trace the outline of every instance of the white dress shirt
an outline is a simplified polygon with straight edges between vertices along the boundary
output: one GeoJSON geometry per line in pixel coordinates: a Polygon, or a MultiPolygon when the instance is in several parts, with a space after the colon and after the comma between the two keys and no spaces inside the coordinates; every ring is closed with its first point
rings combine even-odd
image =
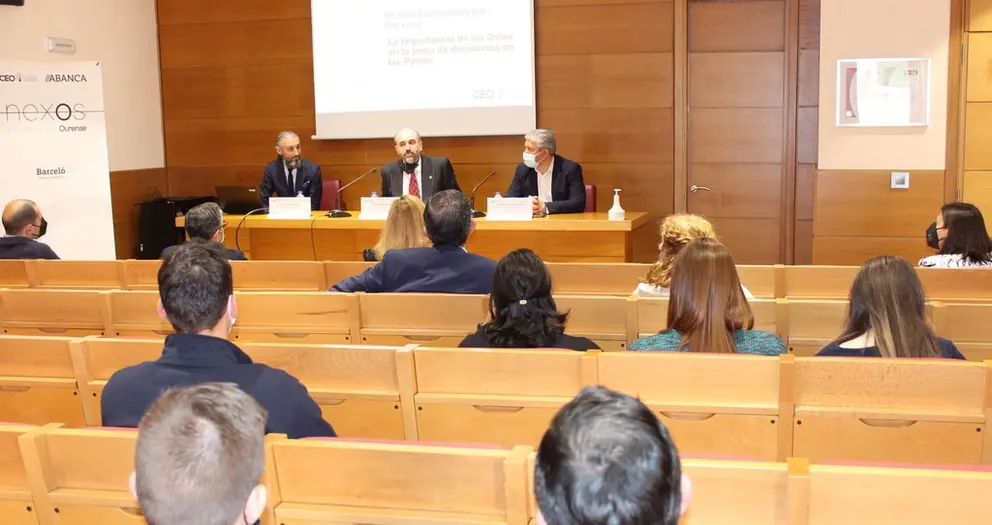
{"type": "MultiPolygon", "coordinates": [[[[413,173],[417,178],[418,187],[420,188],[420,197],[423,201],[423,193],[424,189],[422,181],[421,166],[422,162],[419,162],[415,168],[413,173]]],[[[411,174],[405,171],[403,171],[402,195],[409,195],[409,189],[411,174]]]]}
{"type": "Polygon", "coordinates": [[[546,203],[553,201],[552,185],[552,175],[554,164],[554,156],[545,172],[540,171],[535,168],[537,174],[538,198],[542,201],[546,203]]]}

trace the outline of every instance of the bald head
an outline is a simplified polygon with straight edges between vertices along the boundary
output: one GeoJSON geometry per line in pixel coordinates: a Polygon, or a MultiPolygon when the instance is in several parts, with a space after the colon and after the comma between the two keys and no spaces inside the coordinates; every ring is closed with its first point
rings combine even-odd
{"type": "Polygon", "coordinates": [[[30,200],[24,199],[10,201],[4,208],[2,214],[2,222],[6,235],[28,236],[33,237],[28,230],[39,222],[41,218],[41,211],[37,204],[30,200]]]}
{"type": "Polygon", "coordinates": [[[416,130],[405,128],[398,132],[394,137],[394,147],[399,158],[408,165],[415,165],[419,162],[422,151],[422,143],[420,135],[416,130]]]}

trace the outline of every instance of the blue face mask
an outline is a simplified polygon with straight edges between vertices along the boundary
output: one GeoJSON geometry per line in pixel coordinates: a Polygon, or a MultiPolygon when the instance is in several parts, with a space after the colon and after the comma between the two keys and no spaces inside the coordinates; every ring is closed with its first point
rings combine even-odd
{"type": "Polygon", "coordinates": [[[528,152],[524,152],[522,156],[523,158],[523,162],[527,167],[532,169],[536,168],[537,164],[537,154],[533,154],[528,152]]]}

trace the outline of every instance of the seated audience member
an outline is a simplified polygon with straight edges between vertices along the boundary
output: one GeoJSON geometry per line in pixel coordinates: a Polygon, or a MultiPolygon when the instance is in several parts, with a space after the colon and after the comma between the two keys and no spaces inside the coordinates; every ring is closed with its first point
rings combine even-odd
{"type": "Polygon", "coordinates": [[[0,238],[0,259],[44,259],[55,260],[59,259],[56,253],[46,244],[36,240],[45,235],[47,229],[47,222],[37,204],[32,201],[24,199],[10,201],[4,208],[2,214],[2,222],[6,236],[0,238]]]}
{"type": "Polygon", "coordinates": [[[538,129],[525,134],[524,141],[523,162],[517,166],[512,182],[506,193],[505,197],[531,197],[533,215],[579,213],[584,212],[586,204],[586,196],[581,165],[557,154],[555,136],[550,130],[538,129]]]}
{"type": "Polygon", "coordinates": [[[424,204],[419,198],[409,195],[404,195],[392,204],[378,241],[375,247],[363,250],[363,260],[370,262],[380,261],[387,250],[421,247],[427,247],[431,245],[430,240],[425,236],[423,215],[424,209],[424,204]]]}
{"type": "MultiPolygon", "coordinates": [[[[671,278],[672,266],[675,258],[686,245],[695,240],[704,238],[717,240],[712,224],[701,216],[690,214],[676,214],[665,217],[660,226],[660,238],[658,260],[653,264],[644,281],[633,291],[632,295],[644,297],[668,297],[671,278]]],[[[742,289],[747,299],[754,299],[753,295],[742,284],[742,289]]]]}
{"type": "Polygon", "coordinates": [[[927,246],[939,251],[937,254],[923,258],[917,264],[922,267],[950,268],[965,267],[992,267],[992,244],[981,211],[972,204],[957,202],[944,204],[936,220],[928,228],[926,234],[927,246]]]}
{"type": "Polygon", "coordinates": [[[530,249],[519,249],[506,255],[498,262],[493,276],[492,291],[490,295],[490,321],[480,325],[476,333],[468,336],[461,342],[460,347],[492,348],[559,348],[583,351],[600,348],[588,338],[565,335],[565,330],[568,314],[558,312],[552,293],[551,275],[542,260],[530,249]]]}
{"type": "Polygon", "coordinates": [[[284,371],[253,362],[251,358],[227,339],[237,316],[237,307],[233,293],[232,270],[220,244],[194,239],[180,246],[164,261],[158,273],[159,315],[170,322],[176,332],[166,338],[160,359],[124,368],[114,373],[105,386],[101,401],[103,427],[135,427],[152,403],[168,388],[212,382],[232,382],[255,398],[270,413],[266,433],[285,433],[291,438],[336,436],[333,429],[322,417],[320,409],[299,381],[284,371]]]}
{"type": "Polygon", "coordinates": [[[426,206],[424,213],[425,229],[434,246],[428,247],[389,250],[384,254],[381,262],[359,275],[342,280],[330,289],[336,292],[411,292],[434,293],[485,294],[490,292],[495,261],[469,252],[464,248],[470,233],[474,228],[471,205],[463,193],[456,190],[446,190],[434,194],[426,206]]]}
{"type": "Polygon", "coordinates": [[[735,265],[726,247],[714,239],[703,238],[692,242],[676,257],[672,273],[667,320],[668,329],[654,336],[638,339],[630,346],[630,350],[757,354],[762,355],[779,355],[787,352],[784,343],[773,333],[753,330],[754,316],[744,296],[735,265]]]}
{"type": "Polygon", "coordinates": [[[534,474],[534,490],[538,509],[537,524],[544,525],[607,524],[612,525],[676,525],[691,503],[692,487],[688,477],[682,472],[678,450],[664,424],[638,399],[600,387],[586,387],[555,415],[538,448],[534,474]]]}
{"type": "Polygon", "coordinates": [[[140,422],[134,458],[135,470],[130,479],[131,491],[138,501],[145,520],[153,525],[184,524],[245,525],[256,523],[262,514],[268,498],[267,488],[260,483],[264,465],[264,446],[266,411],[250,396],[231,384],[205,383],[195,386],[169,390],[153,403],[140,422]]]}
{"type": "Polygon", "coordinates": [[[924,292],[919,278],[911,264],[903,258],[891,256],[882,256],[868,260],[858,273],[851,288],[845,326],[841,335],[818,352],[818,356],[901,357],[965,359],[953,343],[936,336],[926,317],[924,292]]]}
{"type": "MultiPolygon", "coordinates": [[[[193,207],[185,214],[185,230],[190,239],[199,239],[217,242],[223,245],[225,238],[225,230],[228,224],[224,221],[222,211],[219,205],[212,202],[208,202],[193,207]]],[[[247,260],[245,254],[239,250],[225,248],[225,252],[230,260],[247,260]]],[[[177,246],[169,246],[162,251],[161,258],[165,258],[175,250],[177,246]]]]}

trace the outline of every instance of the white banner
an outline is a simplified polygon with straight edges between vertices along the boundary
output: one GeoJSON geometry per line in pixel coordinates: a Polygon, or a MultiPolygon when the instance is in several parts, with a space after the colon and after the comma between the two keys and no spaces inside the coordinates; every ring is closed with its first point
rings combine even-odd
{"type": "Polygon", "coordinates": [[[99,62],[21,62],[0,60],[0,159],[4,160],[0,173],[0,206],[20,197],[38,203],[49,225],[47,234],[39,240],[50,245],[62,259],[101,260],[115,259],[114,231],[109,178],[109,166],[101,68],[99,62]]]}

